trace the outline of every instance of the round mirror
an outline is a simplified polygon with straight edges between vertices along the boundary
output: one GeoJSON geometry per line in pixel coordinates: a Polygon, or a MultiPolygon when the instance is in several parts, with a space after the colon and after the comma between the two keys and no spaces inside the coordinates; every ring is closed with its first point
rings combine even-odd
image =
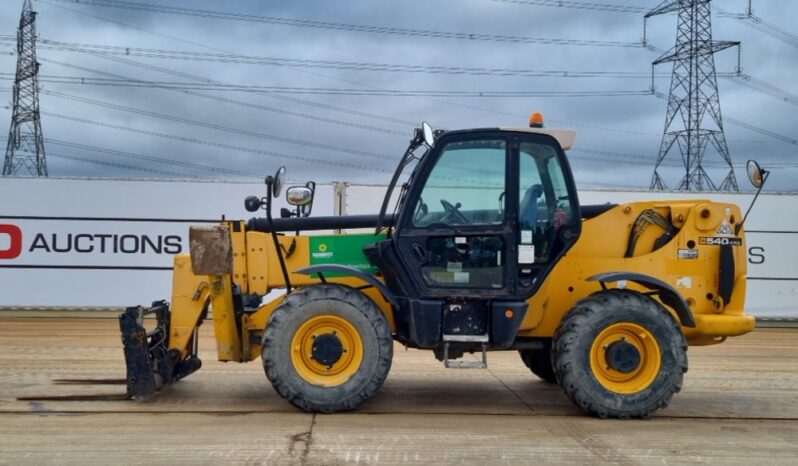
{"type": "Polygon", "coordinates": [[[426,122],[422,122],[422,128],[423,136],[425,144],[429,147],[433,147],[435,138],[433,130],[430,125],[426,122]]]}
{"type": "Polygon", "coordinates": [[[765,172],[761,168],[757,162],[753,160],[749,160],[747,163],[747,174],[750,181],[755,188],[760,188],[764,182],[765,172]]]}
{"type": "Polygon", "coordinates": [[[288,188],[286,194],[286,199],[289,204],[295,206],[305,206],[312,202],[313,198],[313,192],[308,187],[302,186],[293,186],[288,188]]]}
{"type": "Polygon", "coordinates": [[[274,198],[279,197],[282,191],[282,188],[284,184],[286,175],[286,166],[281,166],[278,170],[275,176],[274,181],[272,188],[272,194],[274,198]]]}

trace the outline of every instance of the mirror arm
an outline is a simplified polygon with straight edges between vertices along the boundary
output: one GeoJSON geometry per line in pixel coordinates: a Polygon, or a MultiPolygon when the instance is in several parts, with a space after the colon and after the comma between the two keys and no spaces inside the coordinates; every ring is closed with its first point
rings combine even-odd
{"type": "Polygon", "coordinates": [[[316,183],[313,181],[309,181],[304,185],[311,190],[311,199],[310,203],[306,206],[302,206],[302,212],[304,218],[310,216],[315,198],[315,193],[316,183]]]}
{"type": "Polygon", "coordinates": [[[271,177],[267,177],[266,181],[267,187],[266,206],[265,206],[269,227],[274,245],[276,254],[278,255],[279,262],[286,286],[287,293],[291,293],[292,289],[289,276],[283,255],[282,249],[275,229],[271,211],[272,203],[272,190],[274,181],[271,177]]]}
{"type": "Polygon", "coordinates": [[[739,233],[746,221],[748,216],[757,200],[757,199],[763,188],[768,178],[770,172],[766,170],[762,170],[763,180],[745,214],[742,222],[738,224],[735,228],[735,235],[739,234],[739,233]]]}

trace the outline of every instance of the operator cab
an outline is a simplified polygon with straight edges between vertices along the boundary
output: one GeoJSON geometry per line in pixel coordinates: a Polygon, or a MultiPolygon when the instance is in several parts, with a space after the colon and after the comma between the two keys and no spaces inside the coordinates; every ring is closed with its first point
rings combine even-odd
{"type": "MultiPolygon", "coordinates": [[[[426,141],[428,148],[402,189],[393,228],[388,230],[389,238],[366,251],[396,295],[404,297],[400,313],[409,317],[406,329],[397,329],[403,339],[418,346],[434,346],[448,336],[487,338],[486,345],[492,347],[510,346],[526,311],[527,301],[536,291],[554,265],[575,242],[581,230],[581,220],[574,181],[563,149],[571,148],[574,132],[533,128],[498,128],[434,133],[434,141],[426,141]],[[420,335],[420,327],[429,328],[429,322],[419,325],[419,319],[435,319],[442,314],[441,331],[436,335],[420,335]],[[497,311],[508,318],[496,318],[497,311]]],[[[399,176],[397,172],[386,196],[382,216],[399,176]]],[[[407,166],[409,150],[396,172],[407,166]]],[[[416,138],[431,132],[419,130],[416,138]]]]}
{"type": "Polygon", "coordinates": [[[569,192],[567,178],[556,138],[546,134],[503,129],[446,134],[421,168],[415,188],[409,191],[405,207],[398,218],[397,237],[407,264],[421,271],[420,287],[430,296],[449,288],[471,290],[482,296],[485,292],[501,290],[501,295],[525,293],[567,245],[558,234],[563,227],[571,227],[578,217],[575,197],[569,192]]]}

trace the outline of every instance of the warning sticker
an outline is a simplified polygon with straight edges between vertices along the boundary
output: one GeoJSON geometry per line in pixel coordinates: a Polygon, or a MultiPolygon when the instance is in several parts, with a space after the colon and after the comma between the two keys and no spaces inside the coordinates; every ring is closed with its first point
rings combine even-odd
{"type": "Polygon", "coordinates": [[[694,249],[678,249],[677,251],[677,255],[678,259],[697,259],[699,258],[699,254],[698,250],[694,249]]]}
{"type": "Polygon", "coordinates": [[[531,264],[535,262],[535,249],[534,245],[519,245],[518,254],[518,264],[531,264]]]}
{"type": "Polygon", "coordinates": [[[533,231],[531,230],[522,230],[521,233],[521,244],[532,244],[533,242],[533,231]]]}

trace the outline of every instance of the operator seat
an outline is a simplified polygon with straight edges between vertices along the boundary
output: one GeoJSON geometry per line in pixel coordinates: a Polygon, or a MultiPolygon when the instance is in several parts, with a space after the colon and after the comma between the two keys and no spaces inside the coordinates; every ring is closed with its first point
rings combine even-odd
{"type": "Polygon", "coordinates": [[[534,184],[528,188],[521,202],[519,212],[520,216],[519,220],[521,229],[530,230],[534,230],[537,224],[538,210],[537,202],[543,192],[543,188],[541,184],[534,184]]]}

